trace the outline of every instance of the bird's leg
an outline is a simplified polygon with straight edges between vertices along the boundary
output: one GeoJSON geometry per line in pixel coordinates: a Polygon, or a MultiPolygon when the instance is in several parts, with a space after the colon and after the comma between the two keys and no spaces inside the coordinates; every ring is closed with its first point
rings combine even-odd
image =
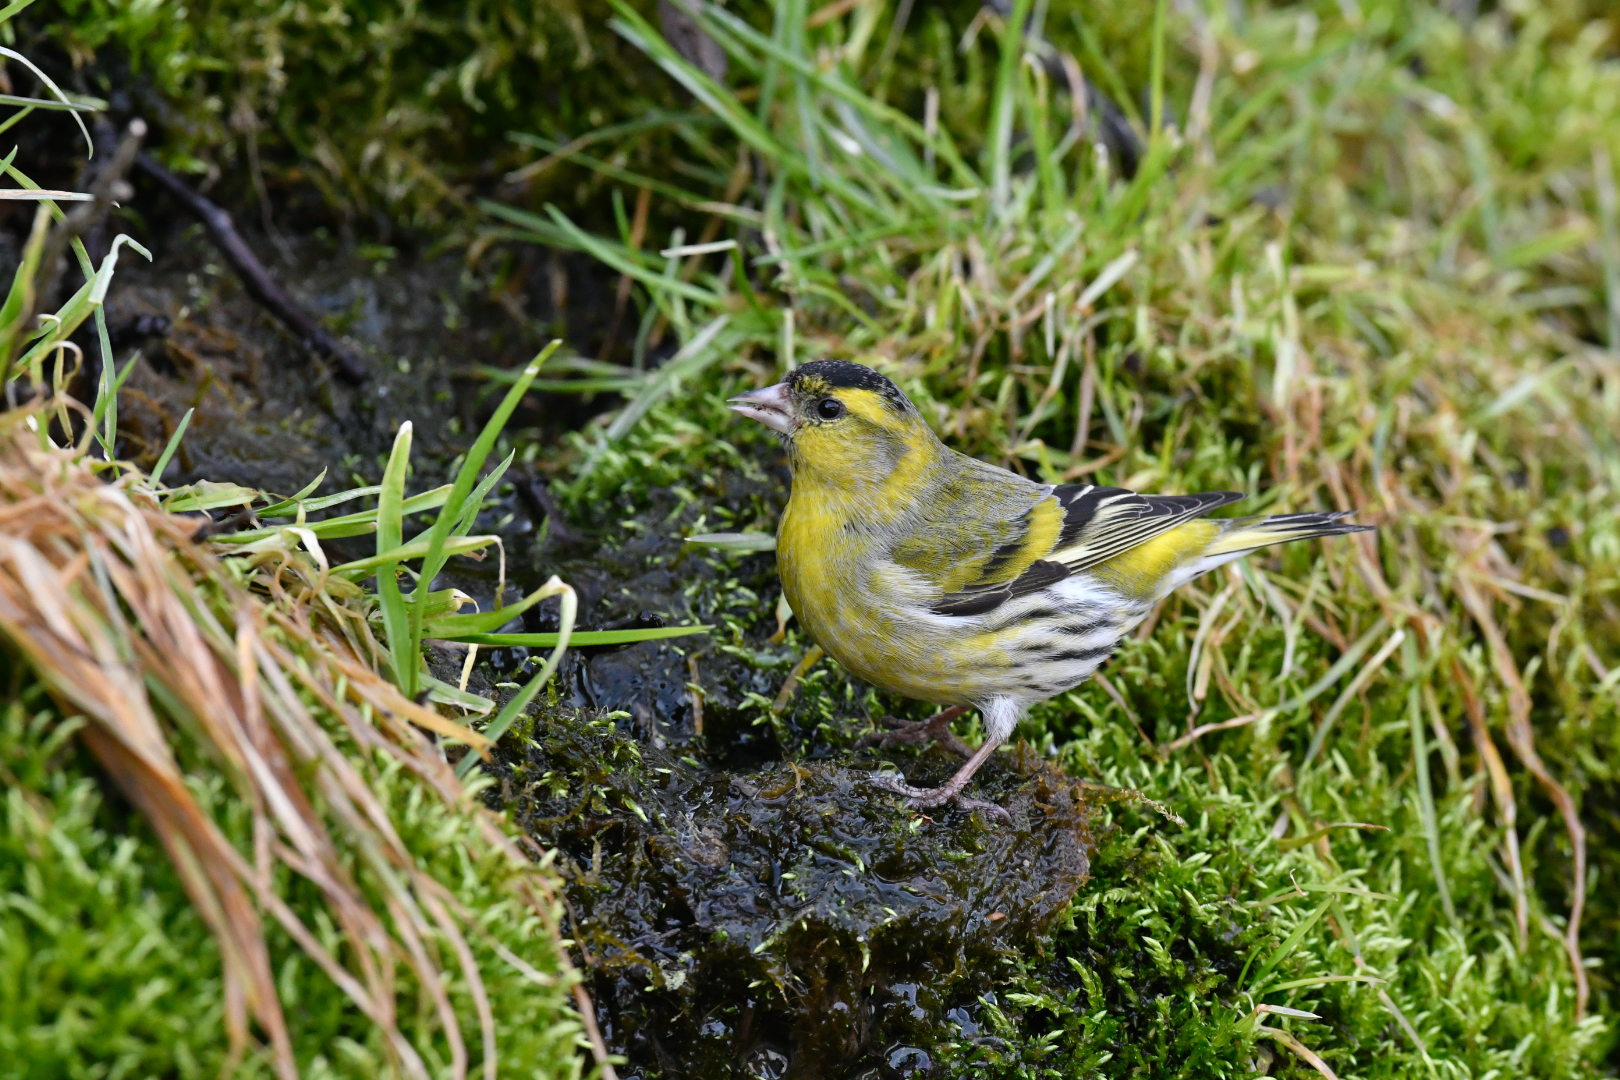
{"type": "Polygon", "coordinates": [[[950,723],[967,711],[967,706],[959,705],[942,710],[927,720],[914,722],[903,721],[891,716],[884,716],[881,722],[893,730],[886,732],[874,732],[863,736],[856,744],[857,748],[874,745],[886,749],[903,743],[918,744],[930,741],[936,741],[947,750],[964,758],[970,757],[973,751],[949,730],[950,723]]]}
{"type": "Polygon", "coordinates": [[[875,781],[882,788],[906,796],[908,806],[917,809],[928,809],[951,803],[969,811],[980,810],[1011,824],[1011,816],[1006,809],[992,802],[968,798],[961,794],[962,790],[1004,739],[987,737],[984,742],[946,783],[934,789],[918,789],[899,781],[883,779],[875,781]]]}

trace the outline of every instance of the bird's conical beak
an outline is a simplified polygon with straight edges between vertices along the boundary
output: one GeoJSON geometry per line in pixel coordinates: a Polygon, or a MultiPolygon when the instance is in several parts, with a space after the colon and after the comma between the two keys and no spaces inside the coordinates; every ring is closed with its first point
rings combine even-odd
{"type": "Polygon", "coordinates": [[[728,406],[732,411],[755,420],[783,434],[791,434],[797,425],[792,413],[790,393],[786,383],[779,383],[768,387],[739,395],[728,400],[728,406]]]}

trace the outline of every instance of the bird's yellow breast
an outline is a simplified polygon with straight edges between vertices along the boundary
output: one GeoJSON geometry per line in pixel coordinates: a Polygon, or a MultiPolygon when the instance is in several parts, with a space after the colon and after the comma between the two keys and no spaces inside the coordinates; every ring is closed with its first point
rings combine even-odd
{"type": "Polygon", "coordinates": [[[953,704],[970,700],[961,684],[965,669],[953,659],[955,650],[945,648],[903,612],[906,570],[883,557],[874,539],[851,523],[836,501],[802,497],[797,491],[784,513],[778,533],[778,571],[788,603],[809,635],[850,672],[878,687],[918,699],[953,704]]]}

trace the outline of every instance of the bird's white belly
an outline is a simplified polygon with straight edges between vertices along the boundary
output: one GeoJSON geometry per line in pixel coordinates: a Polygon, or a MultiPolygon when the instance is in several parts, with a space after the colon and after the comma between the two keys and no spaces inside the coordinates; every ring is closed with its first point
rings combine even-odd
{"type": "Polygon", "coordinates": [[[863,589],[833,611],[807,596],[808,606],[822,609],[811,616],[812,631],[826,650],[856,674],[879,687],[914,698],[946,704],[983,704],[993,698],[1012,698],[1030,704],[1079,686],[1110,656],[1122,637],[1146,614],[1146,606],[1124,598],[1094,580],[1071,578],[984,615],[964,618],[934,614],[885,568],[863,589]]]}

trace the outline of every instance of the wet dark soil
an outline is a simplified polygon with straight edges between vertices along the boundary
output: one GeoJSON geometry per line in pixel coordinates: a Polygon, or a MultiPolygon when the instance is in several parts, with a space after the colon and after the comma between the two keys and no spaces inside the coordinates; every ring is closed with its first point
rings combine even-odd
{"type": "MultiPolygon", "coordinates": [[[[945,1043],[972,1040],[998,955],[1026,947],[1064,910],[1088,871],[1085,813],[1064,778],[1026,757],[997,763],[979,788],[1008,807],[1016,823],[1009,827],[952,810],[930,816],[909,812],[872,784],[874,761],[782,761],[746,771],[710,770],[628,739],[609,721],[557,717],[542,721],[525,753],[509,761],[504,800],[521,826],[560,850],[577,939],[592,954],[593,987],[605,1034],[633,1066],[620,1075],[682,1077],[916,1076],[945,1043]]],[[[932,781],[945,779],[954,763],[930,756],[916,772],[932,781]]]]}
{"type": "MultiPolygon", "coordinates": [[[[347,386],[296,341],[252,299],[197,226],[156,206],[151,226],[137,231],[157,258],[150,264],[126,248],[107,302],[109,330],[120,366],[140,355],[120,397],[120,452],[138,463],[153,463],[188,408],[197,410],[166,478],[170,484],[205,478],[290,494],[328,469],[324,492],[375,481],[400,422],[414,420],[416,465],[432,476],[469,444],[501,389],[487,373],[519,366],[558,334],[587,349],[604,339],[611,324],[615,278],[584,258],[516,246],[491,249],[471,267],[462,251],[436,255],[379,245],[343,244],[321,228],[295,237],[244,229],[251,245],[287,292],[335,331],[369,374],[363,386],[347,386]]],[[[544,438],[572,428],[608,403],[535,397],[516,416],[509,430],[544,438]]],[[[87,326],[78,341],[92,359],[99,354],[87,326]]]]}
{"type": "MultiPolygon", "coordinates": [[[[908,703],[880,698],[824,661],[780,711],[771,706],[807,641],[776,642],[774,556],[709,554],[682,547],[698,518],[769,529],[787,492],[781,463],[767,462],[695,478],[683,493],[634,491],[559,530],[540,527],[533,501],[506,484],[478,528],[502,532],[508,551],[508,600],[557,572],[579,590],[583,629],[698,621],[717,627],[711,634],[619,648],[572,650],[537,715],[504,740],[487,797],[541,844],[558,852],[572,932],[587,963],[599,1021],[627,1079],[933,1076],[942,1053],[983,1040],[981,1010],[995,1006],[1000,961],[1034,949],[1087,878],[1091,844],[1074,784],[1025,749],[997,755],[976,780],[976,794],[1009,808],[1011,827],[957,810],[916,813],[872,781],[901,765],[912,783],[940,783],[958,763],[944,751],[877,753],[852,748],[877,715],[908,703]]],[[[492,391],[479,367],[512,368],[558,332],[587,352],[609,334],[615,281],[588,263],[531,249],[489,253],[471,270],[465,258],[343,245],[316,231],[279,245],[253,238],[284,287],[340,332],[372,376],[358,389],[338,382],[248,298],[196,228],[175,220],[148,239],[158,263],[124,259],[108,307],[119,359],[142,353],[120,399],[125,455],[151,461],[188,407],[198,409],[168,481],[209,478],[291,493],[328,469],[324,492],[376,481],[398,423],[414,421],[419,470],[413,488],[432,482],[473,436],[492,391]]],[[[608,403],[536,399],[517,415],[518,440],[546,445],[608,403]]],[[[483,650],[470,688],[499,697],[524,677],[525,649],[483,650]]],[[[455,583],[488,604],[496,587],[494,564],[460,567],[455,583]]],[[[541,607],[507,629],[552,630],[556,614],[541,607]]],[[[454,679],[461,656],[444,653],[432,661],[454,679]]]]}

